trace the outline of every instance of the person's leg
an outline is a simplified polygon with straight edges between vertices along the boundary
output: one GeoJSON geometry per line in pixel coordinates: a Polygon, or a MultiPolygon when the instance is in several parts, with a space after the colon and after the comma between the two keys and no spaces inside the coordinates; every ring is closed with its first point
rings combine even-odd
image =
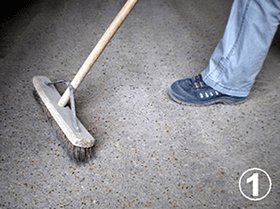
{"type": "Polygon", "coordinates": [[[224,94],[241,97],[245,97],[249,95],[250,90],[254,82],[257,75],[261,69],[266,56],[279,23],[280,15],[280,0],[235,0],[233,4],[230,16],[223,37],[214,51],[210,59],[208,67],[202,72],[202,77],[204,82],[216,90],[224,94]]]}
{"type": "Polygon", "coordinates": [[[257,75],[261,69],[266,56],[279,23],[280,17],[280,0],[235,0],[232,7],[230,15],[223,37],[218,44],[211,57],[207,68],[202,72],[201,76],[179,80],[173,83],[169,89],[169,94],[173,100],[183,104],[208,105],[220,102],[228,104],[238,103],[244,100],[248,95],[257,75]]]}

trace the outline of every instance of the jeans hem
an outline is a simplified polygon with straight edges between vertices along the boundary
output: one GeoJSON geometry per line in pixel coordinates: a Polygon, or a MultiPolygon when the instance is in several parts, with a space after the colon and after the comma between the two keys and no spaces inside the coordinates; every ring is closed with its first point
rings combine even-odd
{"type": "Polygon", "coordinates": [[[218,82],[210,78],[211,77],[204,74],[206,73],[203,72],[201,73],[203,81],[209,86],[214,89],[220,92],[221,93],[232,96],[241,97],[247,97],[249,95],[250,91],[246,91],[237,89],[234,89],[224,86],[218,82]]]}

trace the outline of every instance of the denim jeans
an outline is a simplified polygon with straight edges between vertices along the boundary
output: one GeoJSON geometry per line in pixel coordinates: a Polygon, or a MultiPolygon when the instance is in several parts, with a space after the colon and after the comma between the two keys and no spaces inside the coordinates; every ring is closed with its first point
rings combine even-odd
{"type": "Polygon", "coordinates": [[[209,61],[209,65],[202,73],[202,77],[205,83],[221,93],[233,96],[244,97],[248,96],[257,75],[260,71],[278,26],[280,19],[280,0],[234,0],[231,11],[224,34],[222,38],[216,47],[209,61]]]}

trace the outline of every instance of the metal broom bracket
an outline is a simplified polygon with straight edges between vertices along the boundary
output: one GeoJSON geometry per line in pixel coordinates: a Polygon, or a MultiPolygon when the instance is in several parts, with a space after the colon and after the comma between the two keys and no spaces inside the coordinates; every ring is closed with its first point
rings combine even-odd
{"type": "Polygon", "coordinates": [[[73,126],[77,132],[80,132],[80,129],[77,122],[76,107],[74,93],[74,89],[72,85],[71,86],[71,81],[67,80],[55,80],[57,81],[48,82],[45,84],[49,86],[57,84],[62,84],[60,83],[66,84],[68,89],[69,89],[70,97],[70,104],[72,115],[72,122],[73,126]]]}

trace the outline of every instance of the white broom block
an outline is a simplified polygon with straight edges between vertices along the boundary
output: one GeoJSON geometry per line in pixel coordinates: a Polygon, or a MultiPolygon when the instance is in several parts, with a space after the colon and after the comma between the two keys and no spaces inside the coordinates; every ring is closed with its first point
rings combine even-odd
{"type": "Polygon", "coordinates": [[[62,107],[58,106],[58,102],[61,97],[59,93],[53,85],[49,86],[46,83],[52,82],[46,77],[42,76],[34,76],[33,79],[33,84],[38,94],[50,113],[71,143],[75,146],[83,148],[89,148],[93,146],[96,141],[77,118],[77,123],[81,131],[76,131],[74,127],[72,121],[72,113],[69,107],[62,107]]]}

